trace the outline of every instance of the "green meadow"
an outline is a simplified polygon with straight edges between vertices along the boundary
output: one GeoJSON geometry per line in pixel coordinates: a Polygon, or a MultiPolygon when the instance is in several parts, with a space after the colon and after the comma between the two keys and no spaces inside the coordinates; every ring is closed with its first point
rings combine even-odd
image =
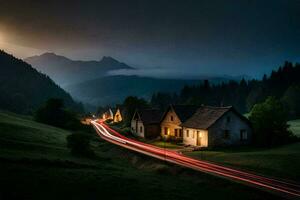
{"type": "Polygon", "coordinates": [[[93,137],[91,145],[96,154],[96,158],[73,157],[66,145],[66,138],[71,132],[35,122],[29,117],[4,112],[0,112],[0,199],[131,199],[181,199],[201,199],[205,198],[214,199],[283,199],[270,193],[217,177],[172,165],[149,157],[131,152],[101,140],[92,132],[93,137]]]}
{"type": "MultiPolygon", "coordinates": [[[[263,174],[274,177],[296,181],[300,181],[300,142],[292,144],[286,145],[269,149],[261,148],[250,147],[230,148],[214,150],[200,151],[190,152],[185,154],[193,157],[225,165],[230,166],[263,174]]],[[[295,135],[300,136],[300,119],[297,120],[289,121],[290,129],[295,135]]]]}

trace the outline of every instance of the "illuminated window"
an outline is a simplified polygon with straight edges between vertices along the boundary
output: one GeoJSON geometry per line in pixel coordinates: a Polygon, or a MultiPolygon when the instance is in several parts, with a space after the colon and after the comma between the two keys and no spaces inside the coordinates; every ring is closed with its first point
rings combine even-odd
{"type": "Polygon", "coordinates": [[[164,135],[168,135],[168,128],[166,126],[164,129],[164,135]]]}
{"type": "Polygon", "coordinates": [[[189,137],[189,130],[186,130],[186,136],[189,137]]]}

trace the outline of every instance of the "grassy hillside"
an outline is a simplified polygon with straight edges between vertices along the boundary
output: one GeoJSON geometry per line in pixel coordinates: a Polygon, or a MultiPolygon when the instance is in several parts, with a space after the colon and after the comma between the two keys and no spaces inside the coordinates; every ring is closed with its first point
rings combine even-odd
{"type": "Polygon", "coordinates": [[[31,121],[30,117],[25,117],[9,113],[0,112],[0,199],[116,199],[199,199],[205,197],[212,199],[277,199],[273,195],[226,180],[164,163],[151,158],[130,152],[100,140],[95,135],[92,145],[97,157],[92,159],[73,157],[67,148],[65,138],[70,132],[31,121]]]}
{"type": "MultiPolygon", "coordinates": [[[[263,174],[276,177],[298,181],[300,180],[300,142],[292,144],[283,146],[270,149],[257,148],[253,147],[246,147],[227,149],[229,148],[224,149],[204,151],[187,152],[186,154],[196,158],[201,159],[234,167],[257,172],[263,174]]],[[[290,129],[295,135],[300,136],[300,119],[297,120],[289,121],[290,129]]]]}
{"type": "Polygon", "coordinates": [[[296,143],[288,145],[271,149],[262,149],[251,147],[236,148],[230,149],[225,149],[213,151],[204,151],[190,152],[186,154],[197,158],[214,162],[243,169],[252,171],[266,175],[276,177],[298,181],[300,180],[300,143],[296,143]]]}

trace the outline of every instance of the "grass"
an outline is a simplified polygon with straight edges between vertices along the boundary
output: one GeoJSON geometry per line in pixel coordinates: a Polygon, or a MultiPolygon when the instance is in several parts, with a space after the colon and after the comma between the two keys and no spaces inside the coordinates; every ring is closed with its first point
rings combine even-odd
{"type": "Polygon", "coordinates": [[[183,147],[181,146],[170,142],[158,141],[155,141],[148,143],[151,144],[161,148],[175,149],[179,149],[183,147]]]}
{"type": "Polygon", "coordinates": [[[271,194],[220,178],[186,169],[165,163],[152,158],[131,152],[98,139],[95,135],[92,143],[92,147],[96,154],[96,158],[73,157],[66,147],[66,138],[71,132],[34,122],[30,118],[9,113],[0,112],[0,199],[131,199],[192,199],[208,198],[213,199],[282,199],[271,194]]]}
{"type": "Polygon", "coordinates": [[[270,176],[284,179],[288,179],[296,181],[300,181],[300,143],[296,143],[276,148],[268,149],[261,149],[252,147],[248,147],[227,149],[212,151],[203,151],[191,152],[187,153],[187,155],[201,159],[206,160],[217,163],[243,169],[270,176]]]}

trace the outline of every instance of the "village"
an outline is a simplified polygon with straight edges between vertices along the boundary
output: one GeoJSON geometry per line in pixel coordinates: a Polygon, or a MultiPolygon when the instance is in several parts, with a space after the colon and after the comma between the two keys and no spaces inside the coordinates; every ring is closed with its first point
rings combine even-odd
{"type": "MultiPolygon", "coordinates": [[[[199,107],[188,105],[171,105],[164,111],[157,109],[144,109],[136,110],[130,120],[130,134],[137,139],[142,139],[145,141],[153,140],[158,141],[165,141],[180,144],[185,147],[191,147],[195,150],[197,149],[218,147],[237,146],[248,145],[251,143],[252,133],[251,125],[248,119],[241,114],[232,106],[222,107],[205,106],[203,105],[199,107]]],[[[112,126],[122,124],[125,113],[119,108],[114,109],[110,108],[102,114],[102,120],[112,126]]]]}

